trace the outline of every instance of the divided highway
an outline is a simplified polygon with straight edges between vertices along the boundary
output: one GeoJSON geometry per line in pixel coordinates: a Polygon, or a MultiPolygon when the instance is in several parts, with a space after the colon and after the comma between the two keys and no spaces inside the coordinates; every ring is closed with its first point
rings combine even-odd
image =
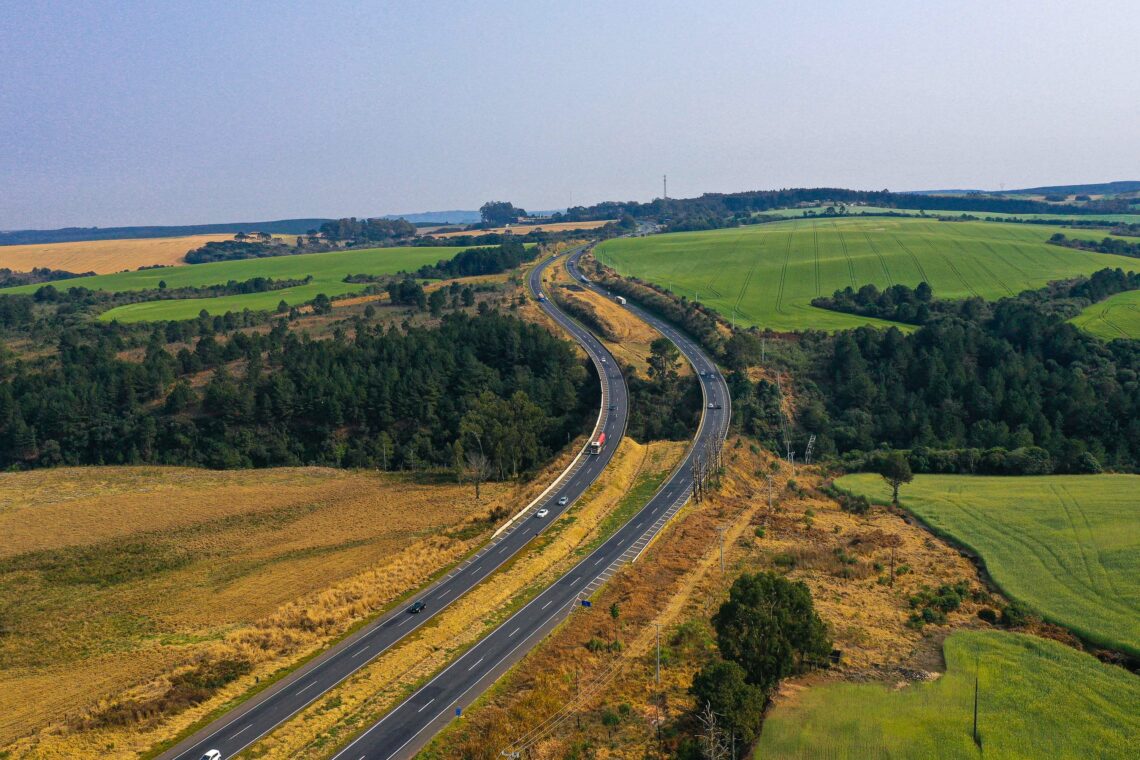
{"type": "MultiPolygon", "coordinates": [[[[377,619],[271,687],[161,755],[159,760],[199,760],[210,750],[217,750],[223,759],[232,758],[431,619],[436,614],[484,580],[531,541],[579,498],[607,466],[627,426],[628,390],[612,356],[593,335],[546,300],[538,304],[587,351],[599,374],[601,389],[600,412],[591,440],[604,432],[607,443],[599,454],[580,453],[574,462],[537,499],[517,514],[508,527],[498,531],[491,541],[447,575],[414,598],[426,604],[422,612],[412,614],[403,606],[377,619]],[[549,513],[541,519],[535,514],[543,508],[549,513]],[[559,502],[565,496],[567,503],[560,506],[559,502]]],[[[552,262],[548,261],[534,268],[529,282],[533,295],[540,293],[542,271],[552,262]]]]}
{"type": "MultiPolygon", "coordinates": [[[[650,501],[610,538],[534,599],[425,684],[335,756],[334,760],[393,760],[413,757],[435,734],[520,659],[576,607],[607,581],[621,564],[636,559],[665,524],[688,501],[692,488],[692,457],[710,445],[720,445],[726,437],[731,415],[728,387],[713,361],[693,342],[670,325],[631,304],[629,309],[673,341],[698,372],[704,399],[704,410],[698,433],[684,459],[650,501]]],[[[585,281],[576,265],[583,251],[579,250],[568,256],[567,268],[583,287],[598,289],[585,281]]],[[[536,290],[540,275],[536,270],[531,279],[531,290],[536,290]]]]}

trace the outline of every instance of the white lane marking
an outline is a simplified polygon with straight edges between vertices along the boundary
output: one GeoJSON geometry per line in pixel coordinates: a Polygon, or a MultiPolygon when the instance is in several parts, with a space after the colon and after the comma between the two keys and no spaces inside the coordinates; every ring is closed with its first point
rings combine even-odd
{"type": "Polygon", "coordinates": [[[408,617],[404,617],[397,625],[397,626],[401,626],[408,621],[412,618],[408,617]]]}
{"type": "Polygon", "coordinates": [[[508,634],[508,637],[513,637],[514,634],[518,632],[520,628],[516,627],[515,629],[508,634]]]}
{"type": "Polygon", "coordinates": [[[352,659],[358,656],[364,652],[368,649],[368,646],[366,645],[352,655],[352,659]]]}
{"type": "Polygon", "coordinates": [[[433,702],[435,701],[435,698],[432,698],[426,703],[417,710],[417,713],[420,712],[427,707],[433,702]]]}
{"type": "Polygon", "coordinates": [[[248,729],[251,728],[253,724],[251,723],[238,731],[230,737],[230,742],[234,739],[239,735],[248,729]]]}
{"type": "Polygon", "coordinates": [[[497,553],[501,553],[506,550],[507,547],[504,545],[499,549],[497,553]]]}
{"type": "Polygon", "coordinates": [[[451,589],[446,589],[440,594],[435,598],[440,599],[441,599],[451,593],[451,589]]]}
{"type": "Polygon", "coordinates": [[[575,576],[575,578],[570,582],[571,584],[572,585],[578,581],[578,579],[579,581],[581,576],[575,576]]]}
{"type": "Polygon", "coordinates": [[[601,563],[604,559],[604,557],[599,557],[599,558],[594,564],[595,566],[601,563]]]}
{"type": "Polygon", "coordinates": [[[554,600],[550,600],[540,608],[543,610],[545,610],[553,601],[554,600]]]}
{"type": "Polygon", "coordinates": [[[303,693],[310,688],[315,685],[316,685],[316,681],[314,681],[309,684],[295,693],[298,695],[302,693],[303,693]]]}
{"type": "Polygon", "coordinates": [[[483,661],[484,657],[481,657],[478,661],[468,668],[468,671],[470,671],[476,667],[477,665],[483,661]]]}

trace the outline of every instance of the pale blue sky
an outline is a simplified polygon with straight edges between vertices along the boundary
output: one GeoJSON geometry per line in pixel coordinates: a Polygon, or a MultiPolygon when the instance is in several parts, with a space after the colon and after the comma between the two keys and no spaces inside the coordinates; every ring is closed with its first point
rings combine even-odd
{"type": "Polygon", "coordinates": [[[41,2],[0,0],[0,229],[73,225],[171,224],[472,208],[493,197],[533,208],[659,196],[661,173],[670,174],[670,195],[816,185],[898,189],[1017,186],[1140,178],[1140,4],[1134,0],[1077,2],[667,2],[328,2],[315,4],[255,2],[41,2]]]}

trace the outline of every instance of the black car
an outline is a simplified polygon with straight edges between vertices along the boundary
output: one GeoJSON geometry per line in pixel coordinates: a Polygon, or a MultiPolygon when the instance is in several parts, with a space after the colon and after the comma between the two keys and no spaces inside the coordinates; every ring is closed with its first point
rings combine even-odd
{"type": "Polygon", "coordinates": [[[422,601],[417,601],[408,608],[408,612],[412,614],[416,614],[421,612],[426,608],[426,604],[422,601]]]}

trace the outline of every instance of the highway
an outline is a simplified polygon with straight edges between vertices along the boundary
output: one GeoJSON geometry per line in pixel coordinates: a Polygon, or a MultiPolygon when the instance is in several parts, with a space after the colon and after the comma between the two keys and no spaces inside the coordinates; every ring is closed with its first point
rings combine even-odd
{"type": "MultiPolygon", "coordinates": [[[[548,300],[541,300],[539,306],[576,339],[589,355],[600,377],[601,395],[600,412],[590,440],[605,432],[607,442],[600,454],[587,454],[585,447],[575,460],[538,498],[518,513],[506,529],[501,528],[489,542],[444,577],[413,598],[426,604],[424,611],[412,615],[405,604],[370,623],[268,689],[223,716],[161,755],[159,760],[198,760],[210,750],[218,750],[224,759],[234,757],[421,626],[508,561],[574,503],[598,477],[609,462],[625,430],[628,418],[628,390],[613,357],[591,333],[559,310],[548,300]],[[540,509],[550,510],[543,519],[536,516],[540,509]],[[564,507],[558,503],[563,496],[569,501],[564,507]]],[[[528,283],[534,295],[539,293],[542,272],[552,261],[546,261],[533,269],[528,283]]]]}
{"type": "MultiPolygon", "coordinates": [[[[401,760],[412,757],[440,730],[559,624],[567,615],[611,577],[622,564],[636,559],[675,513],[689,500],[692,487],[692,457],[711,444],[723,444],[732,414],[727,385],[715,364],[695,343],[668,324],[631,304],[627,307],[674,342],[698,372],[704,398],[702,420],[694,440],[685,457],[651,500],[610,538],[522,608],[354,740],[336,755],[334,760],[401,760]]],[[[569,255],[566,267],[580,284],[600,292],[594,285],[584,282],[577,265],[582,249],[569,255]]],[[[532,291],[536,284],[537,272],[531,279],[532,291]]]]}

